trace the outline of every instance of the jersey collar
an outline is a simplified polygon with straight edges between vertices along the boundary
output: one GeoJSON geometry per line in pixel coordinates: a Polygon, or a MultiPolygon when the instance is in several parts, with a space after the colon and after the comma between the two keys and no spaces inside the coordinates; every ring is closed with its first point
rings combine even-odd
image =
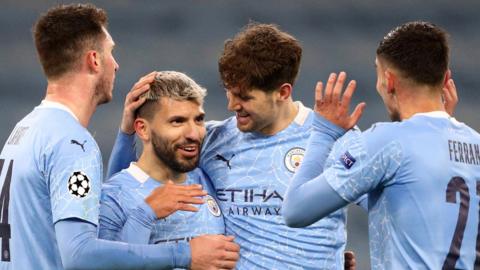
{"type": "Polygon", "coordinates": [[[40,105],[37,107],[42,108],[53,108],[62,110],[67,112],[78,121],[80,121],[79,120],[75,114],[66,106],[58,102],[51,101],[47,100],[42,100],[40,105]]]}
{"type": "Polygon", "coordinates": [[[296,104],[298,108],[298,112],[294,120],[295,123],[301,126],[304,124],[309,114],[310,110],[306,107],[299,101],[296,101],[295,104],[296,104]]]}
{"type": "Polygon", "coordinates": [[[430,111],[432,112],[418,113],[414,114],[414,116],[422,116],[438,118],[442,118],[451,120],[452,122],[456,124],[460,124],[454,117],[450,116],[447,112],[443,111],[430,111]]]}
{"type": "Polygon", "coordinates": [[[447,112],[443,111],[433,111],[429,112],[421,113],[416,113],[415,116],[424,116],[440,118],[451,118],[451,117],[447,112]]]}
{"type": "Polygon", "coordinates": [[[135,162],[131,162],[129,168],[126,169],[128,173],[132,175],[137,181],[143,184],[144,183],[150,178],[148,174],[139,167],[137,166],[135,162]]]}

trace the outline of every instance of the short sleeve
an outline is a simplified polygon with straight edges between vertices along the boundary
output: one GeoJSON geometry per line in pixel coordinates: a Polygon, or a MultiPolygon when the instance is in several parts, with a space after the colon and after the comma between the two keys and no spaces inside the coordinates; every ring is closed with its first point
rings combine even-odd
{"type": "Polygon", "coordinates": [[[402,158],[402,148],[400,143],[394,140],[381,147],[370,147],[365,141],[374,142],[376,140],[366,140],[364,136],[371,136],[372,133],[362,133],[358,131],[351,131],[336,142],[328,159],[324,173],[325,178],[331,187],[345,200],[349,202],[354,202],[363,195],[379,187],[390,184],[393,180],[393,176],[400,166],[402,158]]]}
{"type": "Polygon", "coordinates": [[[48,175],[46,178],[51,200],[52,214],[54,223],[60,220],[70,218],[77,218],[91,223],[97,225],[99,212],[99,197],[102,180],[102,161],[100,152],[96,143],[89,133],[86,130],[74,129],[69,131],[68,135],[53,143],[53,147],[47,155],[47,170],[48,175]]]}
{"type": "Polygon", "coordinates": [[[98,237],[101,239],[116,241],[120,240],[120,234],[127,218],[127,216],[123,209],[119,200],[118,195],[120,191],[120,188],[107,185],[104,185],[101,196],[100,205],[99,221],[98,232],[98,237]]]}

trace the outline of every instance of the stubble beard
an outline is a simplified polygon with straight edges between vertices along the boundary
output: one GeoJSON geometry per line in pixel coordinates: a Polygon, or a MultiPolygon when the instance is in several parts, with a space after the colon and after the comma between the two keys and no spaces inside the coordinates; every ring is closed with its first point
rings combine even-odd
{"type": "MultiPolygon", "coordinates": [[[[185,173],[191,171],[197,167],[199,163],[199,158],[198,154],[195,158],[189,159],[182,159],[177,156],[175,150],[180,146],[177,144],[173,145],[169,142],[156,134],[152,130],[152,144],[155,154],[162,162],[164,164],[172,170],[179,173],[185,173]]],[[[201,148],[201,145],[198,145],[199,149],[201,148]]],[[[187,143],[192,143],[190,142],[184,142],[187,143]]]]}

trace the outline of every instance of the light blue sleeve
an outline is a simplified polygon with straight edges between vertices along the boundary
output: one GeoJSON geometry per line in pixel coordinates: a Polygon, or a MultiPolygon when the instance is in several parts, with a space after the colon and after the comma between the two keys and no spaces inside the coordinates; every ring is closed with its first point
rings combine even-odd
{"type": "Polygon", "coordinates": [[[74,127],[68,135],[76,139],[65,136],[56,140],[52,138],[52,144],[42,150],[42,155],[43,161],[40,166],[45,166],[42,171],[47,174],[47,184],[51,200],[52,216],[53,222],[63,219],[70,218],[78,218],[92,223],[96,225],[98,223],[99,197],[101,186],[103,169],[101,155],[97,145],[93,138],[84,130],[74,127]],[[83,143],[82,147],[71,142],[75,140],[77,142],[83,143]]]}
{"type": "Polygon", "coordinates": [[[389,138],[394,137],[378,127],[375,131],[371,131],[350,133],[335,144],[332,154],[336,156],[334,164],[324,171],[323,175],[333,189],[345,200],[349,202],[361,202],[361,197],[367,193],[378,188],[392,184],[394,180],[394,176],[400,165],[403,157],[401,144],[395,140],[385,141],[389,138]]]}
{"type": "Polygon", "coordinates": [[[76,219],[59,220],[55,225],[55,231],[62,262],[65,269],[170,269],[175,267],[180,268],[188,268],[191,260],[190,249],[188,243],[171,243],[163,245],[136,245],[97,239],[96,234],[97,228],[93,224],[76,219]]]}
{"type": "Polygon", "coordinates": [[[291,227],[304,227],[313,223],[337,209],[343,207],[347,203],[333,190],[321,176],[325,162],[334,142],[344,134],[345,130],[334,125],[319,115],[315,114],[312,133],[307,144],[305,156],[299,169],[295,174],[287,190],[285,199],[282,208],[283,216],[287,225],[291,227]],[[309,209],[309,211],[302,211],[305,209],[309,209]],[[324,207],[316,207],[320,205],[324,207]]]}
{"type": "Polygon", "coordinates": [[[131,162],[137,160],[136,147],[135,134],[130,135],[123,132],[119,129],[109,160],[107,172],[107,179],[116,173],[121,171],[123,169],[127,169],[131,162]]]}
{"type": "Polygon", "coordinates": [[[151,232],[156,218],[155,214],[148,204],[142,203],[135,208],[128,211],[122,207],[121,203],[117,196],[119,189],[111,187],[102,190],[99,224],[98,235],[100,239],[125,242],[125,243],[144,244],[148,244],[150,239],[151,232]]]}

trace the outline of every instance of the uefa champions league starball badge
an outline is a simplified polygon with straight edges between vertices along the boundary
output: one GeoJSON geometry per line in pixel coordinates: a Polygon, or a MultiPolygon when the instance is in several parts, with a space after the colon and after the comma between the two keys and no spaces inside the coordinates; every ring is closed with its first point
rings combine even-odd
{"type": "Polygon", "coordinates": [[[298,168],[303,160],[305,151],[305,149],[298,147],[294,147],[289,150],[286,154],[284,159],[284,163],[286,167],[290,172],[294,173],[298,168]]]}
{"type": "Polygon", "coordinates": [[[73,196],[77,198],[81,198],[86,197],[90,190],[90,181],[86,174],[80,171],[77,171],[72,174],[69,178],[68,183],[68,187],[69,193],[73,196]]]}
{"type": "Polygon", "coordinates": [[[205,201],[207,205],[207,207],[210,213],[215,216],[218,217],[221,215],[221,211],[216,201],[212,196],[208,195],[205,196],[205,201]]]}

